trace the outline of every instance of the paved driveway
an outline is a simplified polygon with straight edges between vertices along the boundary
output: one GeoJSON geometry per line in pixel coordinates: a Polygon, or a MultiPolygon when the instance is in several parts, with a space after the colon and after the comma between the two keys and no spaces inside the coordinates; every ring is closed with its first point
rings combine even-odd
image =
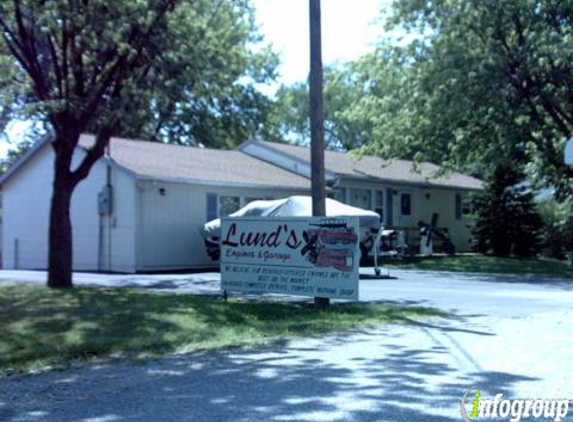
{"type": "MultiPolygon", "coordinates": [[[[573,339],[571,328],[573,313],[573,280],[545,280],[392,270],[395,280],[361,280],[361,299],[436,306],[457,312],[456,318],[404,326],[395,326],[321,338],[303,339],[256,350],[170,356],[141,365],[124,362],[90,365],[60,373],[51,373],[22,378],[0,380],[0,421],[74,421],[81,422],[144,421],[415,421],[443,422],[460,421],[458,402],[467,388],[477,386],[485,397],[502,391],[506,397],[573,398],[573,339]]],[[[135,285],[179,291],[214,293],[218,290],[216,273],[167,276],[118,276],[80,275],[75,283],[104,284],[104,280],[124,285],[135,285]]],[[[14,278],[14,274],[1,272],[0,279],[14,278]]],[[[18,273],[21,279],[33,278],[33,274],[18,273]]]]}

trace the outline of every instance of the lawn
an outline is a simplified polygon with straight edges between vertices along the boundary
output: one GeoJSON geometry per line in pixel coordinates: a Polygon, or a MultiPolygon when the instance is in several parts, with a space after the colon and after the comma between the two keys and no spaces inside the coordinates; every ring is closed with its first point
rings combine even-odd
{"type": "Polygon", "coordinates": [[[63,368],[76,361],[97,358],[122,357],[143,358],[169,352],[208,350],[230,347],[257,345],[301,335],[310,335],[344,331],[359,327],[393,323],[406,323],[413,320],[441,316],[446,314],[432,308],[379,305],[336,305],[319,311],[303,305],[265,302],[250,302],[235,300],[224,303],[221,299],[130,289],[76,288],[69,290],[52,290],[43,286],[20,283],[0,283],[0,375],[53,368],[63,368]]]}
{"type": "Polygon", "coordinates": [[[524,275],[534,275],[548,277],[556,277],[573,278],[573,267],[566,262],[548,259],[503,258],[477,255],[462,255],[450,257],[439,257],[424,259],[412,262],[404,261],[393,261],[388,265],[408,269],[447,271],[463,272],[492,273],[524,275]]]}

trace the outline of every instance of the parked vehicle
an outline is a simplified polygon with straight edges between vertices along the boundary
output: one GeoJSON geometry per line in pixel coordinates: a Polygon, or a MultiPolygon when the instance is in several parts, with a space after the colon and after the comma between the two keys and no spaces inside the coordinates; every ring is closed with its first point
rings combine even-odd
{"type": "MultiPolygon", "coordinates": [[[[312,198],[308,196],[292,196],[288,198],[276,200],[260,200],[254,201],[229,216],[231,217],[312,217],[312,198]]],[[[375,236],[380,227],[380,216],[375,212],[347,205],[327,197],[326,202],[326,217],[358,216],[359,220],[360,242],[361,257],[365,258],[374,245],[375,236]]],[[[204,224],[203,235],[207,254],[214,260],[220,260],[220,239],[221,219],[216,219],[204,224]]],[[[344,237],[327,239],[328,233],[324,232],[324,243],[349,242],[353,239],[344,237]]]]}

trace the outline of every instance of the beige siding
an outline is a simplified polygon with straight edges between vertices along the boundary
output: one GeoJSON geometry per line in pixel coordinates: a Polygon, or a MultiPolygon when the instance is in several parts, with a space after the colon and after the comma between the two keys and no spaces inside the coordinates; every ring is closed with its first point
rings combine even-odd
{"type": "MultiPolygon", "coordinates": [[[[53,174],[53,151],[47,146],[41,150],[7,182],[3,189],[3,225],[4,231],[2,240],[3,248],[3,267],[10,269],[45,269],[47,265],[48,243],[48,223],[53,174]],[[17,254],[14,246],[17,241],[18,247],[17,254]]],[[[72,199],[71,215],[73,232],[73,266],[76,271],[98,271],[99,229],[100,222],[97,210],[97,194],[105,184],[106,176],[106,166],[103,161],[96,163],[87,179],[80,183],[74,193],[72,199]]],[[[121,171],[113,171],[112,176],[114,183],[115,215],[104,222],[104,227],[111,230],[111,236],[105,232],[104,239],[112,241],[111,263],[104,260],[104,270],[123,272],[133,272],[135,268],[134,246],[135,242],[134,227],[135,206],[133,199],[135,195],[133,178],[121,171]]],[[[84,154],[83,150],[78,150],[74,158],[75,166],[84,154]]]]}
{"type": "Polygon", "coordinates": [[[50,197],[52,171],[52,152],[46,147],[41,150],[28,162],[26,166],[13,176],[3,188],[3,268],[10,269],[41,269],[46,268],[47,260],[48,209],[50,197]]]}
{"type": "Polygon", "coordinates": [[[202,228],[207,219],[207,194],[212,193],[220,195],[238,196],[242,198],[248,197],[273,198],[278,199],[297,194],[309,194],[303,191],[241,188],[225,188],[223,187],[142,181],[138,183],[139,199],[139,214],[138,218],[140,222],[137,241],[138,271],[212,266],[214,263],[205,252],[202,235],[202,228]],[[164,195],[160,194],[160,189],[164,189],[164,195]]]}
{"type": "MultiPolygon", "coordinates": [[[[443,188],[430,188],[412,187],[404,185],[347,180],[343,180],[339,186],[347,189],[346,197],[348,202],[350,197],[348,189],[358,188],[371,190],[371,196],[372,200],[371,209],[375,208],[374,200],[376,190],[383,190],[392,189],[393,193],[393,218],[391,226],[400,226],[416,227],[419,220],[429,223],[434,212],[439,214],[438,226],[448,228],[457,251],[461,252],[468,251],[471,246],[469,242],[471,236],[470,227],[473,223],[473,219],[463,215],[458,221],[455,217],[455,193],[463,193],[468,191],[443,188]],[[400,198],[402,193],[411,193],[411,216],[402,216],[400,198]]],[[[384,221],[387,225],[386,194],[384,200],[384,221]]]]}
{"type": "Polygon", "coordinates": [[[457,251],[461,252],[465,252],[470,250],[471,245],[469,241],[471,236],[470,227],[474,223],[471,218],[463,216],[459,219],[456,219],[455,210],[455,197],[456,193],[462,193],[465,191],[458,191],[447,189],[432,189],[420,189],[420,194],[419,198],[420,210],[423,220],[429,223],[431,216],[435,211],[440,215],[438,226],[443,227],[447,227],[457,251]]]}

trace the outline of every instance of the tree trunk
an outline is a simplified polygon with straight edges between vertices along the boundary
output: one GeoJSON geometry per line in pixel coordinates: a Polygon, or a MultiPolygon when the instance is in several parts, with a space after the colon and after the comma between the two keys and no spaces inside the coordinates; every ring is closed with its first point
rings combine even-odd
{"type": "Polygon", "coordinates": [[[109,142],[112,132],[118,126],[116,121],[101,129],[96,138],[96,142],[73,172],[70,170],[74,151],[77,145],[83,126],[67,122],[68,127],[57,134],[52,144],[55,154],[53,189],[50,214],[48,265],[48,277],[47,286],[55,288],[68,288],[73,287],[72,280],[72,228],[70,216],[71,199],[74,190],[79,183],[87,177],[95,162],[103,156],[105,149],[109,142]]]}
{"type": "Polygon", "coordinates": [[[51,203],[49,237],[49,256],[48,279],[47,286],[55,288],[68,288],[73,287],[72,280],[72,229],[70,217],[70,210],[71,200],[74,184],[70,176],[68,166],[58,162],[56,157],[55,172],[53,186],[53,191],[51,203]]]}

